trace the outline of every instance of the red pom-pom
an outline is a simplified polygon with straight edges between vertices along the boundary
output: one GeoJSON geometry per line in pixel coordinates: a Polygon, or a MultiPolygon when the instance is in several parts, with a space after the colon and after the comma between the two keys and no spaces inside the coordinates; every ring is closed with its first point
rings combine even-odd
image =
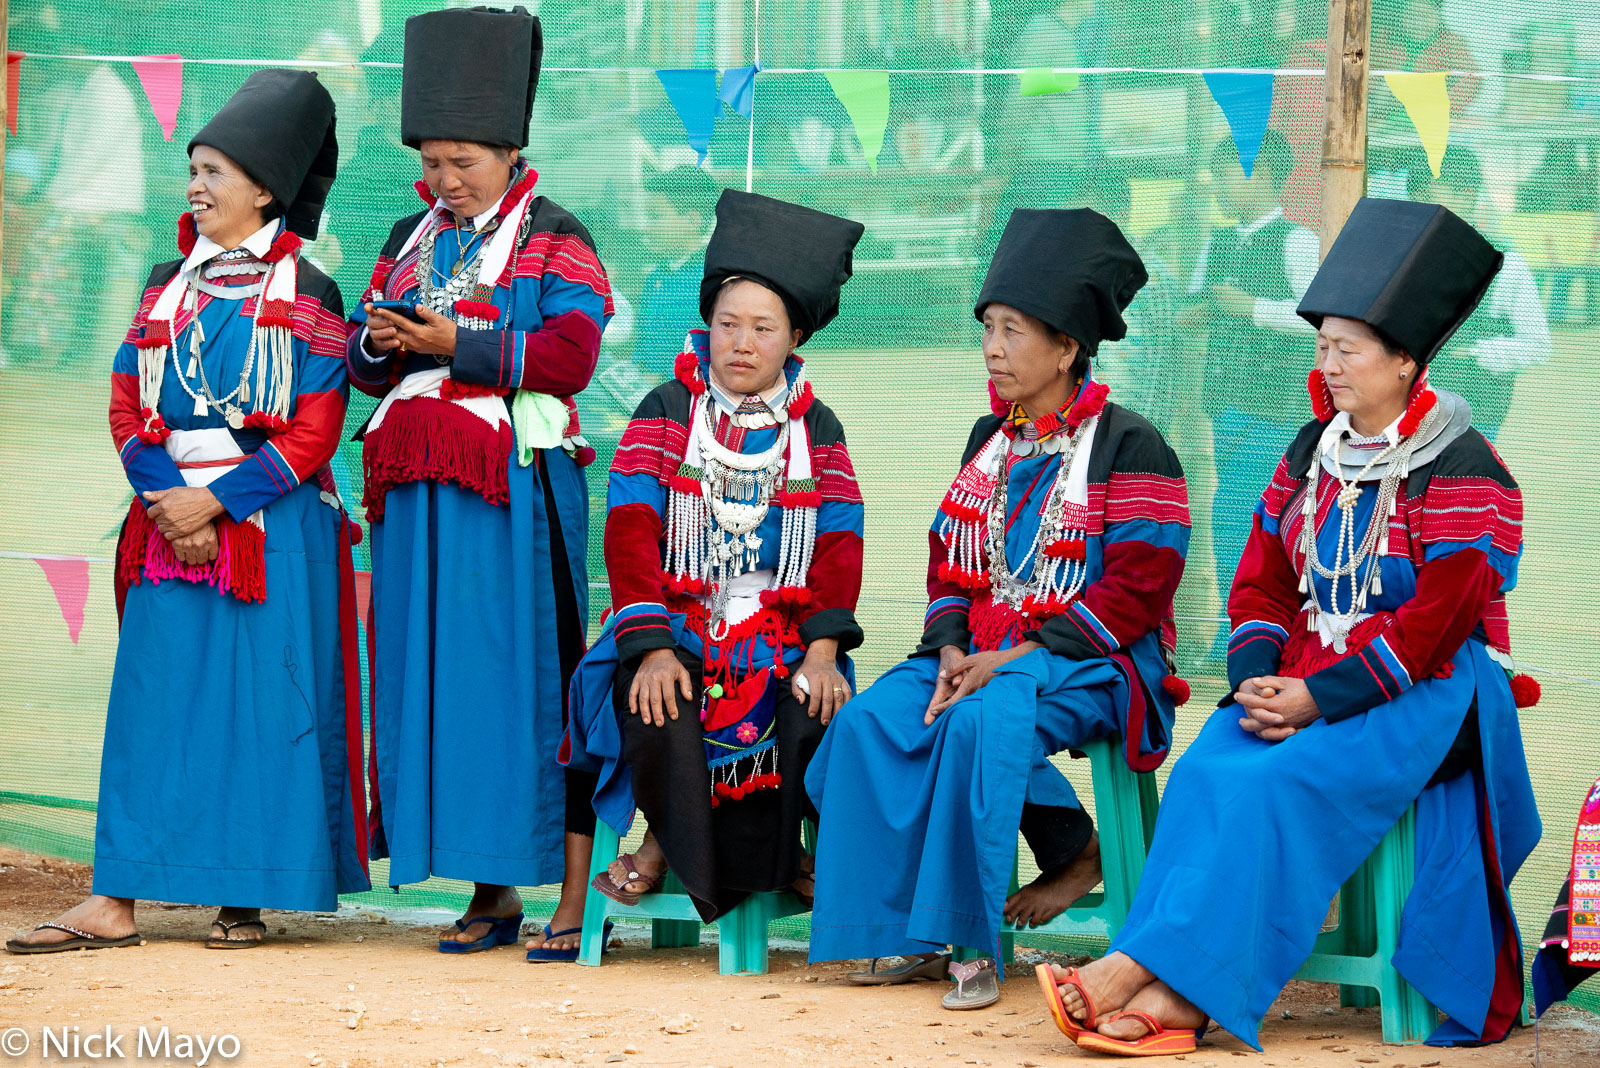
{"type": "Polygon", "coordinates": [[[184,212],[179,217],[178,221],[177,244],[180,252],[186,257],[192,252],[197,239],[197,228],[193,212],[184,212]]]}
{"type": "Polygon", "coordinates": [[[742,787],[733,787],[730,793],[731,800],[738,801],[743,800],[746,795],[746,790],[742,787]]]}
{"type": "Polygon", "coordinates": [[[777,662],[772,669],[775,677],[782,679],[787,678],[790,672],[787,666],[781,662],[777,662]]]}
{"type": "Polygon", "coordinates": [[[814,393],[810,382],[804,382],[797,396],[791,399],[787,406],[787,415],[791,418],[802,418],[810,407],[814,398],[814,393]]]}
{"type": "Polygon", "coordinates": [[[782,780],[781,773],[773,773],[770,777],[773,789],[781,788],[782,780]]]}
{"type": "Polygon", "coordinates": [[[1192,691],[1189,683],[1177,675],[1167,675],[1162,682],[1162,688],[1173,700],[1175,704],[1180,706],[1186,704],[1190,698],[1192,691]]]}
{"type": "Polygon", "coordinates": [[[1516,674],[1510,680],[1510,686],[1515,705],[1518,709],[1537,706],[1542,694],[1542,689],[1537,680],[1526,674],[1516,674]]]}
{"type": "Polygon", "coordinates": [[[453,306],[458,315],[492,321],[498,320],[502,311],[492,303],[462,299],[456,301],[453,306]]]}
{"type": "Polygon", "coordinates": [[[140,407],[140,415],[142,419],[148,420],[156,414],[153,409],[149,407],[140,407]]]}
{"type": "Polygon", "coordinates": [[[430,208],[434,206],[437,200],[437,196],[427,184],[424,180],[419,180],[414,183],[414,187],[421,198],[430,208]]]}
{"type": "Polygon", "coordinates": [[[265,263],[274,263],[299,252],[303,245],[302,239],[296,234],[286,229],[276,237],[268,251],[262,258],[265,263]]]}
{"type": "Polygon", "coordinates": [[[258,308],[255,318],[256,325],[263,327],[279,327],[292,330],[294,326],[293,314],[294,306],[291,302],[283,300],[265,300],[258,308]]]}
{"type": "Polygon", "coordinates": [[[589,466],[594,463],[597,457],[597,452],[591,447],[586,445],[578,447],[573,456],[574,462],[581,468],[589,466]]]}
{"type": "Polygon", "coordinates": [[[1323,373],[1320,369],[1314,368],[1308,375],[1307,386],[1315,418],[1320,422],[1331,421],[1337,413],[1323,373]]]}
{"type": "Polygon", "coordinates": [[[503,216],[532,191],[538,179],[538,173],[530,166],[526,166],[522,175],[507,192],[502,200],[499,214],[503,216]]]}
{"type": "Polygon", "coordinates": [[[719,781],[714,786],[714,793],[719,796],[724,797],[729,796],[732,790],[728,783],[719,781]]]}
{"type": "Polygon", "coordinates": [[[759,600],[762,605],[769,608],[776,607],[780,600],[779,590],[774,589],[766,589],[759,592],[759,600]]]}
{"type": "Polygon", "coordinates": [[[1066,431],[1073,434],[1083,422],[1099,415],[1103,411],[1110,388],[1102,382],[1091,382],[1077,402],[1068,410],[1065,422],[1066,431]]]}
{"type": "Polygon", "coordinates": [[[994,415],[1004,418],[1012,412],[1012,405],[1000,398],[991,379],[988,385],[988,391],[991,411],[994,415]]]}
{"type": "Polygon", "coordinates": [[[361,525],[355,521],[347,519],[347,525],[349,536],[349,541],[352,546],[360,545],[364,537],[364,531],[361,525]]]}
{"type": "Polygon", "coordinates": [[[1430,412],[1437,402],[1437,395],[1424,384],[1408,405],[1407,409],[1398,426],[1398,433],[1403,437],[1410,436],[1417,431],[1423,418],[1430,412]]]}
{"type": "Polygon", "coordinates": [[[674,377],[686,386],[692,394],[697,395],[704,393],[706,386],[699,372],[699,363],[697,355],[690,350],[679,354],[675,359],[674,368],[674,377]]]}
{"type": "Polygon", "coordinates": [[[1044,551],[1048,558],[1082,561],[1086,558],[1086,541],[1082,539],[1060,539],[1046,544],[1044,551]]]}

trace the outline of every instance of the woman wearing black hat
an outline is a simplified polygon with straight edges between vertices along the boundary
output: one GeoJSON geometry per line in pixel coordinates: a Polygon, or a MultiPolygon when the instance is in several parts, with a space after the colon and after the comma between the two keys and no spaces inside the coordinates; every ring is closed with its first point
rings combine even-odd
{"type": "Polygon", "coordinates": [[[136,497],[122,530],[115,563],[122,626],[107,715],[97,821],[93,897],[6,948],[17,953],[135,944],[134,899],[223,903],[207,945],[227,949],[257,946],[265,933],[258,908],[332,911],[340,893],[367,889],[351,537],[327,464],[336,451],[346,405],[344,309],[335,284],[298,254],[302,238],[313,239],[337,163],[333,100],[310,73],[269,69],[255,73],[190,143],[189,212],[180,219],[178,242],[184,258],[156,266],[112,372],[111,428],[136,497]]]}
{"type": "Polygon", "coordinates": [[[1059,1026],[1084,1048],[1114,1054],[1183,1053],[1210,1019],[1254,1046],[1261,1017],[1312,949],[1330,901],[1391,828],[1415,806],[1415,881],[1398,922],[1404,933],[1392,961],[1402,979],[1449,1017],[1429,1039],[1437,1045],[1502,1040],[1521,1011],[1523,959],[1505,888],[1540,835],[1515,707],[1537,698],[1526,678],[1510,679],[1505,594],[1514,584],[1521,547],[1521,492],[1457,396],[1428,388],[1426,366],[1484,295],[1502,256],[1470,226],[1439,205],[1362,199],[1298,308],[1319,333],[1310,386],[1314,419],[1298,433],[1261,498],[1230,597],[1229,679],[1234,691],[1171,771],[1153,844],[1126,924],[1101,962],[1039,976],[1059,1026]]]}
{"type": "MultiPolygon", "coordinates": [[[[1121,734],[1130,767],[1152,771],[1166,754],[1180,681],[1168,677],[1171,611],[1189,538],[1186,485],[1176,456],[1152,424],[1111,400],[1089,370],[1099,342],[1125,337],[1124,311],[1147,278],[1140,258],[1114,223],[1094,211],[1080,209],[1013,212],[976,303],[993,413],[976,421],[960,469],[930,529],[929,600],[923,642],[911,659],[886,674],[836,718],[807,779],[821,816],[811,948],[815,960],[903,955],[905,965],[851,977],[872,985],[943,976],[946,944],[998,951],[1002,920],[1045,923],[1100,881],[1092,825],[1065,779],[1045,758],[1093,737],[1121,734]],[[1039,881],[1006,899],[1019,824],[1039,859],[1039,881]]],[[[947,1009],[981,1008],[999,997],[993,956],[950,968],[961,981],[943,1000],[947,1009]]]]}
{"type": "Polygon", "coordinates": [[[477,884],[465,915],[438,944],[442,952],[473,952],[518,939],[523,910],[515,886],[566,882],[550,931],[534,942],[530,960],[573,959],[589,854],[592,781],[556,767],[568,679],[583,650],[587,608],[586,554],[588,498],[582,466],[594,458],[579,434],[573,396],[588,385],[611,306],[609,285],[587,230],[571,215],[533,190],[538,175],[523,160],[542,50],[539,20],[521,8],[432,11],[407,20],[401,106],[401,140],[420,153],[426,210],[396,222],[365,294],[347,356],[353,383],[382,400],[364,431],[365,502],[372,525],[373,595],[370,639],[373,653],[374,855],[390,857],[389,882],[396,886],[439,875],[477,884]]]}
{"type": "Polygon", "coordinates": [[[601,771],[594,811],[622,835],[639,807],[651,827],[646,844],[595,876],[595,888],[626,905],[657,887],[670,866],[708,921],[730,909],[750,892],[806,886],[800,842],[804,773],[825,726],[851,693],[847,654],[863,640],[853,613],[861,582],[863,506],[838,418],[815,397],[795,348],[835,317],[862,224],[752,194],[724,191],[706,257],[699,306],[708,328],[692,332],[673,379],[646,396],[625,432],[612,466],[605,549],[615,611],[575,680],[571,762],[601,771]]]}

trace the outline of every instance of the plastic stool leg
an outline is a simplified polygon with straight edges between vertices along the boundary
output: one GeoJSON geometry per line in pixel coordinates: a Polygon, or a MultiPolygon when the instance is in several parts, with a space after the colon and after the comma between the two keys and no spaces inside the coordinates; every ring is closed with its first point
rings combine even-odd
{"type": "MultiPolygon", "coordinates": [[[[1368,858],[1340,891],[1340,915],[1339,942],[1344,955],[1363,957],[1373,956],[1378,953],[1376,909],[1374,898],[1376,892],[1374,859],[1368,858]]],[[[1340,990],[1340,1004],[1347,1007],[1376,1007],[1382,1004],[1379,990],[1365,985],[1341,985],[1340,990]]],[[[1386,848],[1387,836],[1378,847],[1380,851],[1386,848]]],[[[1387,954],[1378,957],[1387,968],[1387,954]]]]}
{"type": "Polygon", "coordinates": [[[618,854],[619,840],[615,832],[604,822],[597,819],[590,868],[590,884],[585,894],[579,962],[589,966],[600,965],[604,946],[603,932],[609,901],[592,886],[593,878],[605,869],[618,854]]]}
{"type": "Polygon", "coordinates": [[[1378,959],[1384,964],[1380,977],[1383,1036],[1386,1043],[1416,1043],[1425,1040],[1437,1025],[1438,1015],[1434,1007],[1389,964],[1398,943],[1401,913],[1414,881],[1415,809],[1408,811],[1385,837],[1372,859],[1374,892],[1373,899],[1378,959]]]}
{"type": "Polygon", "coordinates": [[[775,894],[753,893],[719,921],[719,971],[723,974],[765,974],[768,969],[768,929],[774,913],[775,894]]]}

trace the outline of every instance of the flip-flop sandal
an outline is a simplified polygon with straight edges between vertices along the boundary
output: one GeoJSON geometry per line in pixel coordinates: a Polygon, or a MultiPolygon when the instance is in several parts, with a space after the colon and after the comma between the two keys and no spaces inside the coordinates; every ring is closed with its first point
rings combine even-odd
{"type": "Polygon", "coordinates": [[[267,931],[267,925],[262,921],[258,919],[238,921],[230,923],[214,919],[213,926],[222,927],[223,933],[221,937],[211,936],[206,939],[205,947],[209,949],[231,950],[257,948],[263,944],[267,931]],[[246,927],[260,927],[262,939],[231,938],[232,931],[246,927]]]}
{"type": "Polygon", "coordinates": [[[1060,986],[1071,986],[1077,991],[1087,1010],[1087,1019],[1095,1022],[1097,1015],[1093,1002],[1082,982],[1077,967],[1066,968],[1066,978],[1057,980],[1050,965],[1042,963],[1036,966],[1035,973],[1057,1027],[1066,1036],[1076,1040],[1080,1034],[1093,1028],[1082,1025],[1068,1013],[1060,993],[1060,986]]]}
{"type": "MultiPolygon", "coordinates": [[[[552,949],[542,946],[528,949],[526,955],[527,961],[536,963],[555,962],[576,962],[580,954],[581,942],[580,945],[562,949],[552,949]]],[[[552,933],[550,925],[545,925],[543,932],[547,944],[553,939],[583,932],[581,926],[552,933]]],[[[602,933],[602,956],[606,952],[614,924],[608,920],[604,925],[602,933]]]]}
{"type": "Polygon", "coordinates": [[[60,930],[75,937],[51,943],[26,943],[14,939],[5,941],[6,952],[17,954],[40,954],[82,949],[100,949],[117,948],[138,944],[143,940],[138,932],[119,938],[109,938],[97,935],[66,925],[54,922],[39,924],[33,931],[60,930]]]}
{"type": "Polygon", "coordinates": [[[623,863],[628,873],[622,885],[616,884],[611,878],[608,870],[602,870],[594,878],[591,884],[595,890],[625,906],[634,906],[638,904],[641,897],[658,889],[666,874],[666,868],[652,876],[646,876],[637,871],[637,854],[621,854],[617,859],[623,863]],[[646,883],[646,890],[632,893],[624,888],[626,883],[646,883]]]}
{"type": "Polygon", "coordinates": [[[1205,1024],[1198,1028],[1166,1028],[1150,1015],[1138,1010],[1122,1010],[1108,1015],[1102,1023],[1128,1018],[1136,1019],[1149,1028],[1149,1033],[1137,1039],[1125,1040],[1112,1038],[1091,1030],[1084,1030],[1076,1040],[1080,1049],[1115,1055],[1136,1057],[1178,1055],[1194,1052],[1198,1039],[1205,1032],[1205,1024]]]}
{"type": "Polygon", "coordinates": [[[438,942],[438,950],[443,953],[473,953],[513,943],[519,940],[524,914],[520,912],[511,917],[479,916],[455,921],[457,932],[464,931],[476,923],[487,923],[491,925],[490,931],[483,937],[471,942],[462,942],[450,939],[443,939],[438,942]]]}
{"type": "Polygon", "coordinates": [[[950,954],[944,953],[926,959],[914,956],[903,958],[904,963],[893,968],[879,970],[878,963],[882,958],[873,958],[868,970],[847,973],[845,978],[848,983],[865,986],[882,985],[897,985],[923,979],[936,980],[945,978],[951,958],[950,954]]]}
{"type": "Polygon", "coordinates": [[[973,1010],[987,1007],[999,1001],[1000,994],[996,964],[993,958],[984,957],[970,962],[951,962],[949,966],[949,976],[956,980],[956,989],[947,992],[940,1000],[944,1008],[954,1010],[973,1010]]]}

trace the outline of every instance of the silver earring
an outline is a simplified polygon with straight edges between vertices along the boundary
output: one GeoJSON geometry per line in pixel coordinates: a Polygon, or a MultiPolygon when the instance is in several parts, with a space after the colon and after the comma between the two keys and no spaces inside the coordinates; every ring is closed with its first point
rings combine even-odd
{"type": "Polygon", "coordinates": [[[1408,374],[1407,372],[1401,372],[1399,377],[1403,380],[1403,379],[1407,378],[1408,374]]]}

